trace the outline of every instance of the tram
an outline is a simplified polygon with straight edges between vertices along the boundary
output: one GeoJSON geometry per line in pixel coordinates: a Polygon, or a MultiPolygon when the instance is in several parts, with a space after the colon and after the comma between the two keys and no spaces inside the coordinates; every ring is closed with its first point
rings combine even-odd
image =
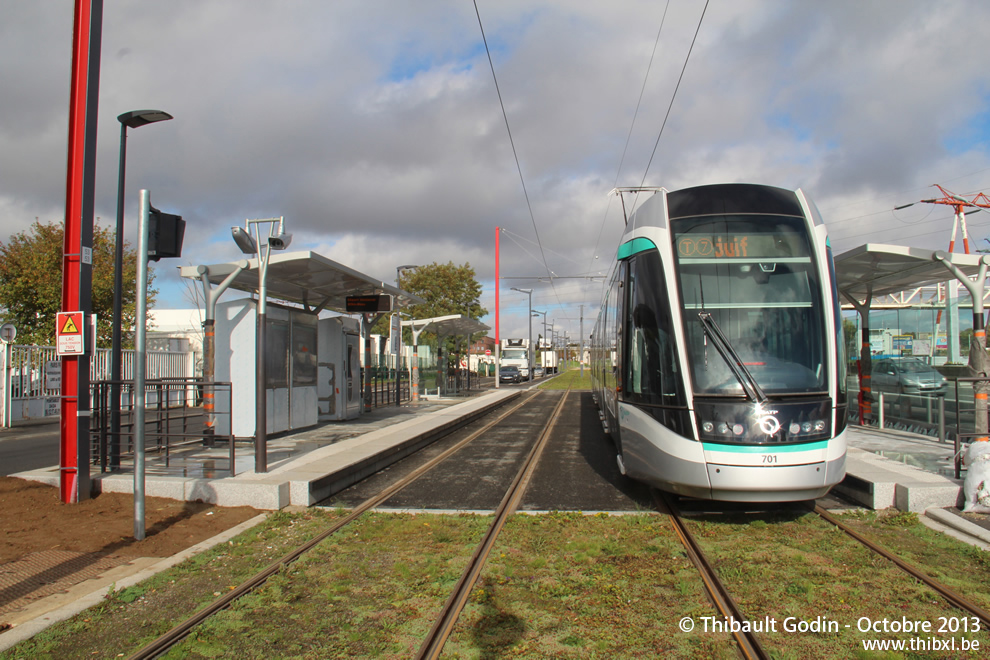
{"type": "Polygon", "coordinates": [[[845,477],[847,392],[840,312],[832,253],[820,214],[805,192],[752,184],[717,184],[672,191],[659,189],[628,218],[592,336],[592,383],[603,424],[615,445],[621,472],[667,492],[704,499],[763,502],[808,500],[821,496],[845,477]]]}

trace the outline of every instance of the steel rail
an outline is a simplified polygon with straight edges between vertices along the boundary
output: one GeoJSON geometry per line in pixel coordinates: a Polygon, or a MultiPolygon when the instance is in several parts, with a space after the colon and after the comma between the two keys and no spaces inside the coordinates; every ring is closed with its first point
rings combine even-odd
{"type": "Polygon", "coordinates": [[[466,568],[418,651],[415,657],[419,660],[438,658],[462,611],[495,543],[507,520],[516,510],[559,416],[570,391],[568,388],[557,404],[535,443],[495,512],[495,517],[472,556],[466,568]]]}
{"type": "MultiPolygon", "coordinates": [[[[730,619],[743,623],[747,620],[708,561],[700,547],[681,519],[676,509],[663,492],[653,488],[654,500],[660,512],[667,514],[678,537],[701,576],[704,586],[709,598],[723,618],[730,619]]],[[[769,660],[770,656],[766,652],[753,632],[734,631],[732,634],[744,658],[750,659],[769,660]]]]}
{"type": "Polygon", "coordinates": [[[395,483],[358,505],[348,514],[335,522],[315,537],[274,561],[262,570],[178,625],[129,656],[129,660],[143,660],[158,657],[180,641],[198,625],[214,614],[227,608],[235,601],[262,586],[268,578],[309,551],[328,537],[365,513],[388,499],[456,452],[528,403],[536,395],[527,397],[457,443],[395,483]]]}
{"type": "Polygon", "coordinates": [[[946,586],[933,579],[916,567],[901,559],[888,550],[855,531],[830,513],[820,505],[816,504],[813,509],[819,516],[871,550],[887,559],[914,578],[925,584],[946,599],[950,604],[979,618],[985,627],[984,629],[990,628],[990,612],[982,608],[946,586]]]}

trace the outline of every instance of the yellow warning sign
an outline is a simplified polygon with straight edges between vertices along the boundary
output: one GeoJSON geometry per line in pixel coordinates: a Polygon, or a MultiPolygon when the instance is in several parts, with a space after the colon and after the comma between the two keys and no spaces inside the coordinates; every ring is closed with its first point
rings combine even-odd
{"type": "Polygon", "coordinates": [[[78,334],[80,331],[76,325],[74,321],[73,316],[67,316],[62,328],[59,334],[78,334]]]}
{"type": "Polygon", "coordinates": [[[86,337],[84,315],[80,310],[72,312],[61,312],[57,313],[56,335],[56,348],[58,356],[73,355],[81,355],[85,353],[86,337]]]}

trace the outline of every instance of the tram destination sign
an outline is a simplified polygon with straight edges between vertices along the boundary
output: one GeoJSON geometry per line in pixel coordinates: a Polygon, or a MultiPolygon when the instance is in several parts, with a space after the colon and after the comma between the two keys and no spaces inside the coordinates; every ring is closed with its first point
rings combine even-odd
{"type": "Polygon", "coordinates": [[[388,312],[392,311],[392,296],[385,294],[380,295],[346,296],[346,311],[354,313],[369,313],[388,312]]]}
{"type": "Polygon", "coordinates": [[[808,257],[808,250],[806,244],[800,237],[780,234],[758,233],[728,233],[724,234],[682,234],[676,238],[677,256],[682,258],[718,259],[731,258],[751,258],[756,259],[798,257],[808,257]]]}

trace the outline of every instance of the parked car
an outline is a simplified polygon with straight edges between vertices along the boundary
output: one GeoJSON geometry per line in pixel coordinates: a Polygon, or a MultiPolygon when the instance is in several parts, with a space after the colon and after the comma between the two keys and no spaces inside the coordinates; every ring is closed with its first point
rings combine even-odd
{"type": "Polygon", "coordinates": [[[535,366],[533,372],[534,378],[540,378],[544,376],[544,370],[542,366],[535,366]]]}
{"type": "Polygon", "coordinates": [[[947,391],[947,381],[940,373],[920,359],[916,358],[905,358],[903,359],[886,359],[872,360],[872,389],[880,391],[908,394],[941,395],[947,391]]]}
{"type": "Polygon", "coordinates": [[[499,382],[506,382],[519,383],[522,379],[521,373],[518,367],[513,365],[508,366],[501,366],[499,372],[499,382]]]}

